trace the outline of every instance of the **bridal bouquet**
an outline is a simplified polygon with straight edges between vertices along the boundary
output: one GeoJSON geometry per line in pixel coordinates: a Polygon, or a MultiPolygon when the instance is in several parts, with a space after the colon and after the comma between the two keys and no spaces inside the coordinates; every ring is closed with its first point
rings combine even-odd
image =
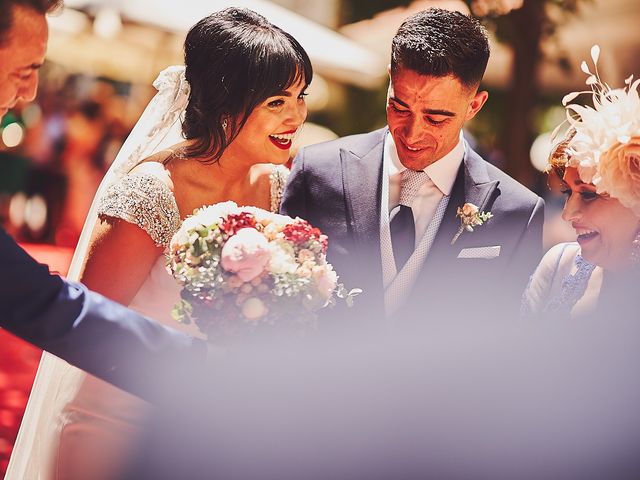
{"type": "Polygon", "coordinates": [[[173,312],[174,318],[187,324],[194,320],[202,332],[212,338],[218,334],[235,334],[253,330],[267,325],[308,326],[314,323],[317,310],[335,303],[336,296],[351,305],[358,289],[347,291],[343,285],[338,283],[338,276],[326,259],[327,237],[304,220],[271,213],[255,207],[239,207],[233,202],[226,202],[198,209],[185,220],[171,241],[167,268],[181,286],[181,300],[173,312]]]}

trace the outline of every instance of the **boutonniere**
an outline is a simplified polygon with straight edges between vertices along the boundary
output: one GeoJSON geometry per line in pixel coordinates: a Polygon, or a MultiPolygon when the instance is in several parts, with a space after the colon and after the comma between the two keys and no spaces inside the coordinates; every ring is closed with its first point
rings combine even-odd
{"type": "Polygon", "coordinates": [[[456,217],[460,217],[461,224],[458,230],[452,240],[450,245],[453,245],[464,231],[473,232],[475,227],[480,226],[493,217],[492,212],[480,212],[477,206],[471,203],[466,203],[461,207],[457,207],[456,217]]]}

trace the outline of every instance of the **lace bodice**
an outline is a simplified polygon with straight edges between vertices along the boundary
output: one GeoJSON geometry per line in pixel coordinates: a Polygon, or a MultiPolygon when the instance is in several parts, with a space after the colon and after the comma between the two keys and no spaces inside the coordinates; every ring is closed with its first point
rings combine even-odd
{"type": "Polygon", "coordinates": [[[123,176],[120,180],[110,187],[100,201],[97,213],[102,216],[118,218],[137,225],[149,234],[157,246],[168,246],[173,235],[177,231],[181,224],[180,214],[173,193],[166,184],[155,176],[150,174],[132,174],[123,176]]]}
{"type": "Polygon", "coordinates": [[[280,205],[281,204],[285,186],[290,173],[289,169],[281,165],[277,165],[270,174],[270,192],[271,196],[270,201],[270,211],[274,213],[279,213],[280,205]]]}
{"type": "Polygon", "coordinates": [[[530,279],[529,284],[523,295],[521,307],[521,315],[527,317],[542,315],[548,315],[566,317],[575,317],[593,310],[597,302],[601,284],[601,270],[594,265],[588,262],[581,256],[579,246],[575,243],[563,243],[555,246],[545,255],[530,279]]]}
{"type": "MultiPolygon", "coordinates": [[[[179,229],[181,222],[179,210],[174,195],[168,186],[154,175],[146,173],[135,173],[123,176],[118,182],[111,185],[101,200],[98,209],[98,214],[102,217],[109,217],[118,218],[138,226],[148,233],[157,246],[168,247],[173,234],[179,229]]],[[[270,174],[270,208],[272,212],[278,212],[289,171],[286,167],[276,166],[270,174]]]]}

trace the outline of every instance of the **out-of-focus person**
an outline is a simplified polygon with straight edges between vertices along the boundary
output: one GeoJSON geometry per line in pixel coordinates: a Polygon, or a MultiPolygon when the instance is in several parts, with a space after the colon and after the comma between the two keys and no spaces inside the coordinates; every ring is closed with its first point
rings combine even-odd
{"type": "Polygon", "coordinates": [[[0,34],[0,118],[4,115],[20,101],[31,101],[36,97],[38,82],[38,72],[44,61],[48,36],[48,31],[45,17],[42,13],[46,12],[50,5],[60,3],[52,1],[24,0],[26,1],[4,2],[0,5],[0,24],[7,25],[13,23],[13,27],[8,32],[0,34]]]}
{"type": "Polygon", "coordinates": [[[101,113],[101,107],[97,102],[85,101],[67,115],[64,142],[61,154],[61,166],[66,178],[66,192],[61,220],[56,232],[56,244],[68,247],[75,247],[79,238],[94,197],[104,173],[100,151],[105,134],[104,130],[106,126],[101,113]]]}

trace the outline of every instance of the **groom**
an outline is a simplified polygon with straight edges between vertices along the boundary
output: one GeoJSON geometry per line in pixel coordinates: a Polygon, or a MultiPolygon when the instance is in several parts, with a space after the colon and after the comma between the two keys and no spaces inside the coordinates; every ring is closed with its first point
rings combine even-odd
{"type": "Polygon", "coordinates": [[[486,312],[514,314],[527,280],[541,256],[543,200],[480,157],[463,138],[462,129],[482,108],[489,94],[478,89],[490,55],[486,30],[474,19],[457,12],[431,8],[407,18],[393,38],[387,106],[388,127],[366,134],[356,135],[302,149],[296,157],[283,200],[282,213],[307,219],[329,237],[328,257],[347,286],[364,288],[364,294],[356,299],[355,313],[364,321],[385,315],[422,322],[486,312]],[[464,211],[492,213],[492,217],[472,231],[461,230],[461,219],[456,217],[457,209],[468,203],[464,211]]]}

